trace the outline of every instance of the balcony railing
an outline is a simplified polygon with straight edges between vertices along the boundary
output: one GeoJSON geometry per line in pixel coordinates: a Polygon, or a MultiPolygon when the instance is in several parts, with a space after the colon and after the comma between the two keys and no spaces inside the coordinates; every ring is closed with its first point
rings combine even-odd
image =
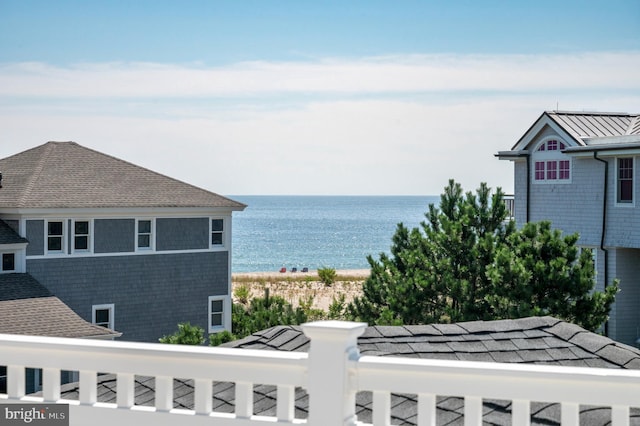
{"type": "Polygon", "coordinates": [[[70,425],[206,425],[253,426],[276,422],[282,425],[305,424],[313,426],[356,425],[355,398],[358,391],[371,391],[373,395],[373,425],[390,425],[390,393],[416,394],[417,398],[418,425],[436,425],[436,395],[460,396],[464,398],[464,425],[482,425],[483,399],[512,400],[512,425],[529,425],[531,401],[560,403],[562,425],[579,425],[579,405],[594,405],[611,407],[612,424],[616,426],[628,425],[630,407],[640,407],[640,371],[626,370],[452,361],[360,356],[357,347],[357,338],[364,330],[365,324],[329,321],[305,324],[302,331],[311,339],[310,353],[267,351],[118,342],[8,335],[0,335],[0,365],[7,365],[7,394],[0,394],[0,403],[44,402],[69,404],[70,425]],[[253,384],[277,385],[277,412],[275,417],[255,416],[253,406],[253,384]],[[219,413],[212,409],[212,381],[235,382],[235,413],[219,413]],[[173,409],[173,378],[193,379],[195,390],[194,410],[173,409]],[[137,375],[155,377],[155,407],[134,405],[134,379],[137,375]],[[115,404],[98,402],[97,384],[100,371],[117,374],[117,400],[115,404]],[[79,400],[61,400],[61,371],[79,371],[79,400]],[[42,368],[43,388],[41,396],[25,395],[25,368],[42,368]],[[294,418],[295,391],[297,387],[306,389],[309,395],[309,414],[307,419],[294,418]]]}

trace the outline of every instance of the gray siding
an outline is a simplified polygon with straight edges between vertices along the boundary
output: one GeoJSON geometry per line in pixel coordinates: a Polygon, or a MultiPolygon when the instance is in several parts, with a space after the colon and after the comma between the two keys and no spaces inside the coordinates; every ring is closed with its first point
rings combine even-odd
{"type": "Polygon", "coordinates": [[[26,220],[26,237],[29,242],[27,246],[26,252],[27,256],[43,255],[44,253],[45,236],[44,235],[44,220],[26,220]]]}
{"type": "Polygon", "coordinates": [[[27,260],[27,271],[87,321],[91,321],[91,307],[97,304],[115,304],[115,329],[123,333],[122,340],[157,342],[158,338],[176,331],[178,322],[189,322],[207,329],[207,308],[208,296],[228,294],[229,277],[228,264],[228,252],[215,252],[187,253],[97,257],[38,259],[27,260]]]}
{"type": "Polygon", "coordinates": [[[205,249],[209,248],[209,218],[160,218],[156,220],[156,251],[176,250],[205,249]]]}
{"type": "Polygon", "coordinates": [[[632,249],[616,249],[610,251],[612,269],[611,276],[620,279],[620,291],[617,295],[614,309],[615,313],[611,318],[609,328],[609,333],[612,338],[623,343],[633,346],[637,346],[636,342],[639,336],[640,322],[640,279],[640,250],[632,249]]]}
{"type": "Polygon", "coordinates": [[[112,253],[131,252],[135,251],[135,219],[96,219],[94,222],[94,253],[112,253]]]}

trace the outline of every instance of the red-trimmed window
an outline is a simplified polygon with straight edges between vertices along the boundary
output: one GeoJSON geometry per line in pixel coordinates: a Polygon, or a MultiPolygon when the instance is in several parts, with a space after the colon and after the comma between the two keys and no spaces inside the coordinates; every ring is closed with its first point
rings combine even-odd
{"type": "Polygon", "coordinates": [[[535,161],[535,180],[544,180],[545,178],[545,162],[541,161],[537,161],[536,163],[535,161]]]}
{"type": "Polygon", "coordinates": [[[559,167],[559,179],[563,180],[567,180],[570,179],[570,162],[567,160],[560,160],[562,161],[558,161],[559,167]]]}
{"type": "Polygon", "coordinates": [[[547,172],[546,176],[547,180],[556,180],[557,178],[557,161],[547,161],[547,172]]]}
{"type": "Polygon", "coordinates": [[[571,177],[571,164],[570,160],[565,160],[560,158],[566,158],[562,151],[567,147],[564,143],[556,139],[552,139],[544,142],[539,145],[533,155],[535,160],[534,165],[534,180],[538,182],[569,181],[571,177]]]}

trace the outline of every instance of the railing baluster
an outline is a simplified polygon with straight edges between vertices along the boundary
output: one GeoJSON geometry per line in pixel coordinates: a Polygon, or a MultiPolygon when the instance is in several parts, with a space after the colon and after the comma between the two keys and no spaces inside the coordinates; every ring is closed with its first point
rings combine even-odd
{"type": "Polygon", "coordinates": [[[373,391],[373,424],[376,426],[388,426],[390,423],[390,393],[386,391],[373,391]]]}
{"type": "Polygon", "coordinates": [[[526,426],[530,425],[531,418],[530,415],[530,401],[526,400],[512,400],[512,424],[519,426],[526,426]]]}
{"type": "Polygon", "coordinates": [[[134,379],[134,375],[127,373],[117,373],[117,384],[116,388],[117,392],[117,403],[118,407],[128,408],[134,405],[135,392],[134,379]]]}
{"type": "Polygon", "coordinates": [[[80,375],[79,382],[80,386],[79,393],[79,400],[81,404],[92,404],[97,402],[97,373],[94,371],[80,371],[80,375]]]}
{"type": "Polygon", "coordinates": [[[295,387],[293,386],[277,385],[277,417],[278,421],[284,421],[288,422],[294,419],[294,415],[295,409],[295,387]]]}
{"type": "Polygon", "coordinates": [[[242,418],[250,418],[253,413],[253,384],[246,382],[237,382],[235,385],[235,413],[237,417],[242,418]]]}
{"type": "Polygon", "coordinates": [[[205,379],[195,379],[195,385],[194,408],[197,414],[207,415],[211,413],[212,409],[212,381],[205,379]]]}
{"type": "Polygon", "coordinates": [[[468,396],[464,398],[464,426],[482,426],[482,397],[468,396]]]}
{"type": "Polygon", "coordinates": [[[157,376],[155,379],[155,406],[158,411],[170,411],[173,407],[173,378],[165,376],[157,376]]]}
{"type": "Polygon", "coordinates": [[[60,398],[60,390],[61,370],[56,368],[43,368],[43,397],[45,401],[58,401],[60,398]]]}
{"type": "Polygon", "coordinates": [[[9,365],[7,368],[7,392],[9,398],[22,398],[25,394],[25,367],[18,365],[9,365]]]}
{"type": "Polygon", "coordinates": [[[612,422],[612,426],[629,426],[630,422],[630,411],[628,406],[613,406],[611,410],[612,422]]]}
{"type": "Polygon", "coordinates": [[[418,426],[436,426],[436,396],[433,394],[418,394],[418,413],[417,422],[418,426]]]}
{"type": "Polygon", "coordinates": [[[561,405],[561,426],[579,426],[579,404],[575,403],[567,403],[563,402],[561,405]]]}

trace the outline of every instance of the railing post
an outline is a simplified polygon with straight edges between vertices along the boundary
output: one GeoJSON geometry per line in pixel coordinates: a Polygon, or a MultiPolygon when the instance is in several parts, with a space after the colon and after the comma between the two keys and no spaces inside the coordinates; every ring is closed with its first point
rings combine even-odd
{"type": "Polygon", "coordinates": [[[303,332],[311,340],[308,363],[309,426],[323,426],[330,425],[351,426],[356,424],[355,401],[355,387],[349,374],[349,361],[358,359],[359,353],[357,346],[357,339],[365,330],[367,324],[339,321],[320,321],[301,325],[303,332]]]}

